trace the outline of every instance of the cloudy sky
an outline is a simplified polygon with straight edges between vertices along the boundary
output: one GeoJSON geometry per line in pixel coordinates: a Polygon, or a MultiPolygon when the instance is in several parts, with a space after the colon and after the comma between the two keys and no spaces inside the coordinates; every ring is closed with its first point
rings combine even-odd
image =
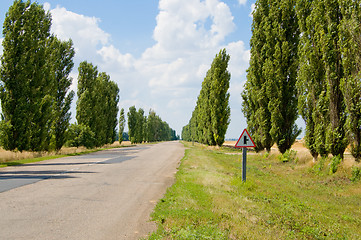
{"type": "MultiPolygon", "coordinates": [[[[75,65],[72,73],[73,81],[72,89],[76,90],[78,67],[79,63],[85,60],[98,66],[99,72],[107,72],[120,88],[120,101],[119,106],[127,111],[130,106],[134,105],[145,110],[154,109],[158,115],[180,134],[182,127],[188,123],[201,88],[201,84],[213,59],[220,49],[225,48],[230,56],[229,70],[231,74],[230,94],[231,122],[225,138],[238,138],[242,131],[246,126],[246,122],[241,111],[241,94],[246,78],[246,69],[248,68],[252,18],[251,14],[255,0],[126,0],[50,0],[46,1],[38,0],[52,15],[52,31],[62,40],[72,39],[76,50],[75,65]]],[[[13,0],[1,0],[0,7],[0,22],[3,23],[5,15],[13,0]]],[[[73,122],[75,120],[75,100],[72,109],[73,122]]]]}

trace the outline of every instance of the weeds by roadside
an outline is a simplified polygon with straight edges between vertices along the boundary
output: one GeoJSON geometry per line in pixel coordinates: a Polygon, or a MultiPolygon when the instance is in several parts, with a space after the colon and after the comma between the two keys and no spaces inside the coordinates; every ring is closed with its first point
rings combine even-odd
{"type": "MultiPolygon", "coordinates": [[[[339,163],[337,173],[330,174],[331,161],[324,159],[313,165],[306,163],[301,164],[294,160],[280,161],[277,154],[248,154],[247,182],[241,182],[241,165],[240,158],[235,151],[222,149],[210,149],[201,145],[193,145],[185,143],[188,149],[177,174],[175,184],[169,188],[164,198],[158,203],[152,216],[153,220],[158,223],[158,230],[149,237],[149,239],[361,239],[361,213],[358,206],[361,201],[361,181],[351,182],[351,170],[345,168],[339,163]]],[[[352,170],[352,178],[359,178],[361,170],[352,170]]],[[[292,152],[290,158],[295,159],[292,152]]]]}

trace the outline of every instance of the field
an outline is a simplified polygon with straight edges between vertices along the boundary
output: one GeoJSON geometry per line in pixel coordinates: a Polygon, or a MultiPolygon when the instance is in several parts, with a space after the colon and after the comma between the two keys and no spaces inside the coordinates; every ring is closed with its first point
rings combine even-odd
{"type": "Polygon", "coordinates": [[[288,162],[280,161],[279,154],[275,148],[270,154],[265,153],[257,154],[249,151],[247,166],[247,182],[241,182],[241,159],[240,150],[224,147],[207,147],[198,144],[184,143],[187,148],[185,156],[182,161],[173,186],[169,188],[164,198],[158,203],[151,218],[159,225],[157,230],[148,239],[361,239],[361,181],[351,181],[352,175],[351,165],[356,165],[349,155],[339,166],[336,173],[330,175],[330,160],[321,160],[314,162],[303,146],[302,142],[298,142],[293,148],[298,151],[296,156],[291,157],[288,162]]]}

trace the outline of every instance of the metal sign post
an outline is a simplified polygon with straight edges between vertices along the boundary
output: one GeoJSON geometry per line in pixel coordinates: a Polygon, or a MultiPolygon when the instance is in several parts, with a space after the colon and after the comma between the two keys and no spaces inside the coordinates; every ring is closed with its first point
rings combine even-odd
{"type": "Polygon", "coordinates": [[[242,169],[242,181],[245,182],[246,180],[246,171],[247,153],[247,147],[256,147],[254,142],[246,129],[243,131],[235,146],[237,148],[243,148],[243,152],[242,169]]]}
{"type": "Polygon", "coordinates": [[[243,149],[243,153],[242,168],[242,181],[245,182],[246,180],[246,170],[247,154],[247,149],[245,146],[243,149]]]}

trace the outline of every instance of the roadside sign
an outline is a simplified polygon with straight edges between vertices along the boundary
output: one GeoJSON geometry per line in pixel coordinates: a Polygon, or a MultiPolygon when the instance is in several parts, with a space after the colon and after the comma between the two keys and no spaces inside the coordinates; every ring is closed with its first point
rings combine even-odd
{"type": "Polygon", "coordinates": [[[256,147],[256,146],[250,135],[246,129],[245,128],[241,135],[236,144],[235,147],[239,148],[256,147]]]}
{"type": "Polygon", "coordinates": [[[236,148],[243,148],[242,169],[242,181],[245,182],[246,180],[246,172],[247,166],[246,168],[247,156],[247,148],[250,147],[256,147],[255,144],[250,135],[246,129],[244,129],[240,137],[235,145],[236,148]]]}

